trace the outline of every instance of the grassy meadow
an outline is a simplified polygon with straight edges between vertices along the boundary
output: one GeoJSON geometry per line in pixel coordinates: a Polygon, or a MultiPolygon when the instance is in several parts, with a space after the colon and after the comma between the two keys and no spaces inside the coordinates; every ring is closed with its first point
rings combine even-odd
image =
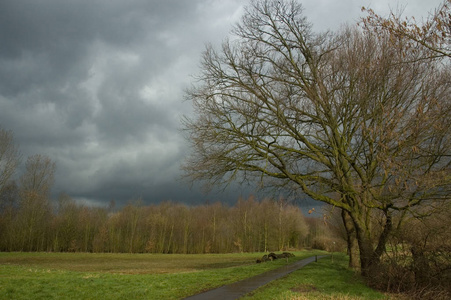
{"type": "MultiPolygon", "coordinates": [[[[319,251],[299,251],[294,258],[278,260],[260,264],[254,263],[263,253],[209,254],[102,254],[80,253],[40,253],[4,252],[0,253],[0,299],[180,299],[184,297],[250,277],[312,255],[324,253],[319,251]]],[[[305,267],[280,280],[275,281],[260,289],[245,299],[387,299],[384,295],[367,288],[359,278],[346,268],[346,257],[342,255],[334,255],[334,260],[326,258],[305,267]]]]}
{"type": "Polygon", "coordinates": [[[333,300],[376,299],[401,299],[392,295],[386,295],[367,287],[361,277],[347,267],[348,263],[348,259],[346,255],[334,253],[333,257],[329,257],[318,260],[316,263],[312,263],[292,273],[281,280],[274,281],[254,291],[248,296],[241,298],[244,300],[262,300],[267,299],[290,300],[304,300],[311,299],[316,300],[329,299],[333,300]]]}

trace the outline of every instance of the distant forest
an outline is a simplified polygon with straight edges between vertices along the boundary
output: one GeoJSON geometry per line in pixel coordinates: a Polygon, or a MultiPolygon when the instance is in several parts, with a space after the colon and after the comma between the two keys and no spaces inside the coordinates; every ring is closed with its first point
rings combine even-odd
{"type": "Polygon", "coordinates": [[[18,147],[14,142],[13,133],[0,128],[0,251],[96,252],[129,253],[218,253],[274,251],[311,247],[330,250],[332,246],[345,248],[345,235],[341,219],[336,211],[325,215],[315,212],[307,218],[298,206],[279,200],[266,199],[259,201],[252,197],[246,200],[240,198],[234,206],[229,206],[219,203],[196,206],[167,202],[147,206],[139,199],[130,201],[126,206],[117,208],[113,205],[106,207],[95,207],[78,203],[68,195],[62,194],[56,199],[51,199],[50,192],[53,185],[56,165],[48,156],[39,154],[29,156],[25,163],[25,169],[14,179],[21,157],[18,147]]]}
{"type": "Polygon", "coordinates": [[[267,200],[258,201],[251,197],[247,200],[241,199],[233,206],[216,203],[207,205],[191,206],[170,202],[164,202],[157,205],[143,205],[141,200],[131,201],[121,209],[93,207],[78,204],[67,195],[60,196],[57,202],[53,204],[48,198],[28,196],[28,201],[13,202],[3,201],[0,213],[0,251],[34,251],[79,252],[142,253],[217,253],[274,251],[305,248],[305,247],[332,250],[345,249],[344,234],[341,229],[339,218],[335,221],[334,212],[325,215],[314,212],[315,217],[305,216],[298,206],[281,201],[267,200]]]}

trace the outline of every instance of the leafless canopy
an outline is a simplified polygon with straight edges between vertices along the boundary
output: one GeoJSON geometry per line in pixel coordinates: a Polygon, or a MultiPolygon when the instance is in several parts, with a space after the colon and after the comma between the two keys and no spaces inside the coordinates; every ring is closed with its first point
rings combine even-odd
{"type": "Polygon", "coordinates": [[[344,195],[367,206],[399,209],[417,204],[419,200],[448,191],[449,179],[450,125],[450,73],[433,60],[414,60],[423,53],[404,51],[402,39],[395,42],[388,36],[377,37],[370,32],[347,28],[336,34],[314,34],[303,15],[301,6],[297,2],[255,1],[247,10],[240,24],[235,27],[233,39],[223,43],[220,51],[208,46],[204,54],[198,84],[186,93],[196,111],[195,119],[185,118],[184,123],[194,150],[183,168],[193,180],[205,180],[208,185],[228,182],[234,179],[257,179],[265,186],[299,189],[313,198],[347,209],[353,204],[335,194],[344,195]]]}
{"type": "Polygon", "coordinates": [[[42,196],[48,196],[54,180],[54,176],[56,165],[50,158],[44,155],[37,154],[32,156],[28,157],[25,167],[26,167],[26,172],[22,175],[20,179],[21,187],[24,193],[34,193],[38,194],[42,196]]]}

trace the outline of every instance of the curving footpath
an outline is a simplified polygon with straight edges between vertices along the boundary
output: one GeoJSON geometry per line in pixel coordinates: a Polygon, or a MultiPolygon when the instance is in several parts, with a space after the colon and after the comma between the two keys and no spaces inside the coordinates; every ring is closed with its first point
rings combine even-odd
{"type": "Polygon", "coordinates": [[[273,270],[261,274],[256,276],[211,290],[192,296],[185,298],[185,300],[209,300],[213,299],[230,300],[237,299],[254,290],[272,281],[280,278],[290,273],[303,267],[308,264],[329,255],[324,255],[320,256],[314,256],[301,260],[289,265],[273,270]]]}

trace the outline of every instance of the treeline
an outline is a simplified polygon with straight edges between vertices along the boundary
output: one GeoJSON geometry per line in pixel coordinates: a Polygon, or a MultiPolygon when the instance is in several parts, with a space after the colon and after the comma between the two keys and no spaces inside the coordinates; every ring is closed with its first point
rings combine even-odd
{"type": "Polygon", "coordinates": [[[0,251],[54,251],[160,253],[210,253],[272,251],[304,247],[317,247],[325,249],[333,244],[329,239],[330,231],[320,218],[305,218],[298,207],[282,201],[264,200],[259,202],[253,198],[239,200],[235,205],[230,207],[219,203],[209,205],[191,206],[169,202],[146,206],[138,199],[119,209],[95,207],[79,204],[67,195],[62,195],[55,201],[50,198],[50,191],[53,184],[56,165],[48,156],[38,154],[28,157],[21,175],[15,176],[21,157],[18,147],[14,142],[12,132],[0,129],[0,251]]]}
{"type": "MultiPolygon", "coordinates": [[[[211,253],[275,251],[313,246],[325,248],[333,244],[330,227],[325,224],[321,218],[306,218],[298,207],[281,201],[266,200],[257,201],[252,197],[246,200],[241,199],[233,206],[228,206],[218,203],[207,205],[191,206],[170,202],[166,202],[156,205],[143,205],[141,201],[134,201],[117,211],[111,208],[90,207],[78,204],[68,196],[62,195],[54,206],[48,199],[29,196],[26,201],[19,201],[18,205],[10,205],[2,208],[0,219],[0,251],[39,251],[157,253],[211,253]]],[[[344,244],[339,238],[333,241],[344,244]]]]}

